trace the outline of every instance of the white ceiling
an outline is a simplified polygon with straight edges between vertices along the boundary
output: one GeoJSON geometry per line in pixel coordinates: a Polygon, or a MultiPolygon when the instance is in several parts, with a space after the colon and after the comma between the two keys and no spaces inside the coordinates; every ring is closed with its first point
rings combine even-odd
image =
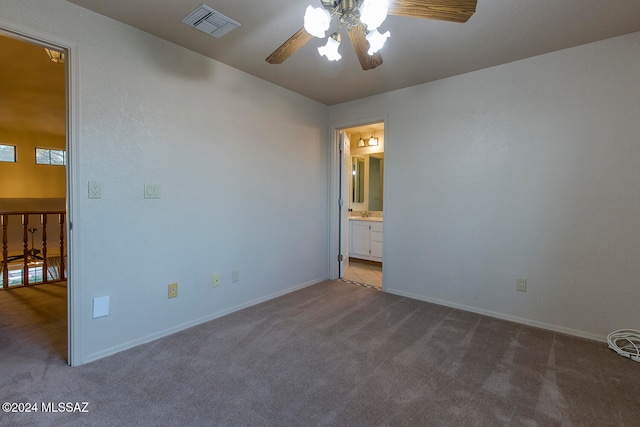
{"type": "Polygon", "coordinates": [[[384,121],[379,123],[374,123],[356,127],[345,129],[346,133],[350,135],[358,134],[364,136],[369,136],[375,132],[380,132],[384,130],[384,121]]]}
{"type": "Polygon", "coordinates": [[[315,38],[281,65],[270,65],[264,59],[302,26],[304,11],[308,5],[320,6],[320,0],[273,0],[267,1],[205,0],[206,5],[239,22],[241,26],[218,40],[182,23],[181,19],[203,2],[198,0],[68,0],[74,3],[168,40],[258,77],[329,105],[335,104],[468,72],[632,32],[640,31],[640,0],[478,0],[476,12],[467,23],[462,24],[407,17],[388,17],[380,31],[390,30],[392,36],[381,51],[384,63],[374,70],[362,71],[346,33],[342,35],[342,61],[330,62],[318,55],[316,48],[324,42],[315,38]]]}

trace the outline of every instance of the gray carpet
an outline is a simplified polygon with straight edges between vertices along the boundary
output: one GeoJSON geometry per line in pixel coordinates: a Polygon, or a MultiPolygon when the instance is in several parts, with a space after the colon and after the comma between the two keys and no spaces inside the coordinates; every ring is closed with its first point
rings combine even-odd
{"type": "MultiPolygon", "coordinates": [[[[78,368],[67,367],[59,349],[60,337],[23,337],[6,310],[7,296],[0,290],[0,402],[89,402],[88,413],[62,413],[0,414],[0,425],[93,425],[302,426],[417,426],[515,425],[532,426],[634,426],[640,423],[640,364],[618,356],[603,344],[388,294],[339,281],[327,281],[78,368]]],[[[62,319],[58,334],[66,330],[62,319]]]]}

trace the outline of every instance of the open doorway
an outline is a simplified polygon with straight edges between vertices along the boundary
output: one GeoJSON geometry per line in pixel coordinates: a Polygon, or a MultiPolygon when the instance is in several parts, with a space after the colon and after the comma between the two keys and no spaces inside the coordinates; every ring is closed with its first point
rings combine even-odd
{"type": "Polygon", "coordinates": [[[383,289],[383,238],[384,216],[384,121],[340,130],[341,159],[340,188],[342,204],[340,223],[340,251],[342,258],[339,268],[339,279],[379,289],[383,289]]]}
{"type": "Polygon", "coordinates": [[[68,269],[67,197],[68,181],[68,140],[67,69],[65,63],[65,50],[27,37],[0,30],[0,50],[10,61],[4,62],[0,90],[3,95],[0,118],[0,217],[1,222],[0,237],[2,242],[0,250],[0,314],[7,343],[2,352],[28,351],[30,358],[56,358],[68,362],[69,349],[68,269]]]}

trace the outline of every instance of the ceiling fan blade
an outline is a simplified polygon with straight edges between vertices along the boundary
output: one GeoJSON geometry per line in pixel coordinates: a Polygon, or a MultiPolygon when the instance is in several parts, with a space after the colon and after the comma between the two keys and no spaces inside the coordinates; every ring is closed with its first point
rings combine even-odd
{"type": "Polygon", "coordinates": [[[367,53],[369,48],[364,29],[362,25],[358,25],[353,27],[348,31],[350,39],[363,70],[368,70],[373,69],[382,64],[382,60],[381,56],[377,51],[373,56],[367,53]]]}
{"type": "Polygon", "coordinates": [[[416,17],[462,23],[466,22],[475,13],[477,0],[390,0],[388,15],[416,17]]]}
{"type": "Polygon", "coordinates": [[[279,64],[283,62],[314,37],[303,28],[302,28],[292,36],[270,55],[264,60],[271,64],[279,64]]]}

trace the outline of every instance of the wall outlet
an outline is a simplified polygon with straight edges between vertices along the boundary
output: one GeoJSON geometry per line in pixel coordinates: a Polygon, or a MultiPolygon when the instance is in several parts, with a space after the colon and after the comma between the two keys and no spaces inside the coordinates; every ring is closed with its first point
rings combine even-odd
{"type": "Polygon", "coordinates": [[[89,181],[88,184],[88,197],[91,199],[101,199],[101,183],[97,181],[89,181]]]}
{"type": "Polygon", "coordinates": [[[213,279],[213,287],[217,287],[221,286],[221,283],[220,274],[214,274],[213,279]]]}
{"type": "Polygon", "coordinates": [[[516,289],[517,291],[526,292],[527,284],[527,280],[522,278],[518,278],[516,282],[516,289]]]}
{"type": "Polygon", "coordinates": [[[168,285],[168,298],[174,298],[178,296],[178,283],[172,283],[168,285]]]}
{"type": "Polygon", "coordinates": [[[239,280],[239,271],[237,270],[233,270],[232,273],[232,282],[238,282],[239,280]]]}

